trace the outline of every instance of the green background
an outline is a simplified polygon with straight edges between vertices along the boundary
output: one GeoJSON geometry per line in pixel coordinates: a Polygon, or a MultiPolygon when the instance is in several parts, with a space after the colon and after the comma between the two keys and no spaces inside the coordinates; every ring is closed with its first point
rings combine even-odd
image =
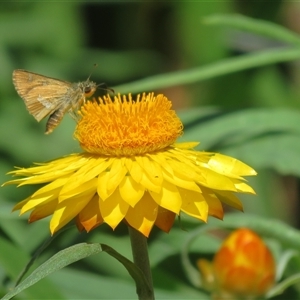
{"type": "MultiPolygon", "coordinates": [[[[276,38],[226,25],[226,21],[209,22],[207,18],[219,14],[231,16],[238,14],[280,25],[295,33],[300,32],[300,3],[288,1],[239,1],[96,1],[0,2],[0,183],[12,178],[5,174],[15,166],[28,167],[34,162],[44,162],[70,153],[82,151],[72,136],[75,124],[68,114],[51,135],[44,135],[45,120],[39,123],[28,113],[23,102],[14,89],[11,76],[14,69],[22,69],[73,82],[84,81],[91,73],[91,80],[104,83],[117,92],[150,92],[163,93],[169,98],[185,125],[185,133],[180,141],[201,141],[198,149],[231,155],[250,165],[258,172],[258,176],[249,180],[258,196],[243,196],[244,214],[239,212],[241,219],[252,220],[257,217],[267,221],[278,220],[294,228],[299,228],[300,125],[300,73],[299,60],[283,58],[276,63],[259,63],[251,65],[230,71],[231,59],[242,58],[250,54],[262,53],[279,49],[299,52],[300,38],[289,44],[288,38],[276,38]],[[185,70],[199,70],[200,74],[194,77],[184,73],[175,83],[171,79],[185,70]],[[213,73],[204,73],[206,67],[213,73]]],[[[111,257],[101,252],[55,273],[17,296],[18,299],[136,299],[134,283],[124,268],[111,257]]],[[[28,225],[26,216],[18,217],[18,212],[10,213],[13,205],[34,191],[33,187],[19,188],[8,186],[0,189],[0,296],[7,292],[31,256],[49,235],[49,219],[28,225]]],[[[149,239],[149,250],[157,299],[210,299],[205,292],[193,286],[185,274],[180,259],[180,250],[190,231],[202,225],[183,216],[181,222],[177,221],[169,234],[154,229],[149,239]]],[[[130,243],[125,225],[120,225],[114,233],[105,224],[89,234],[79,234],[73,227],[55,239],[36,261],[37,266],[61,249],[82,241],[106,243],[131,260],[130,243]]],[[[189,252],[192,261],[204,256],[211,257],[222,241],[212,236],[201,236],[189,252]]],[[[270,233],[274,249],[296,247],[282,243],[281,238],[270,233]]],[[[299,258],[287,270],[287,276],[299,270],[299,258]]],[[[286,292],[298,296],[298,288],[295,286],[286,292]]],[[[96,95],[100,96],[105,92],[99,89],[96,95]]]]}

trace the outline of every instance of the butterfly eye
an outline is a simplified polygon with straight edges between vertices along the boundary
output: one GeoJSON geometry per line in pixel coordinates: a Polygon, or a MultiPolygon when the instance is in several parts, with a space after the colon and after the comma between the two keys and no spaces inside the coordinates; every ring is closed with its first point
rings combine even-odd
{"type": "Polygon", "coordinates": [[[84,89],[84,91],[85,97],[89,97],[93,95],[96,89],[96,88],[90,86],[86,86],[84,89]]]}
{"type": "Polygon", "coordinates": [[[88,87],[85,87],[84,92],[85,94],[89,94],[91,91],[92,90],[90,86],[86,86],[88,87]]]}

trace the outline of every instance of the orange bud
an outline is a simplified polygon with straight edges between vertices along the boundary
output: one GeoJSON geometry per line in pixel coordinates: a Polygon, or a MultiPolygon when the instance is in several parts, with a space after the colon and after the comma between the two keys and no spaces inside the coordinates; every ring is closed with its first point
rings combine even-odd
{"type": "Polygon", "coordinates": [[[273,286],[275,279],[275,262],[271,253],[260,237],[251,230],[243,228],[235,231],[225,240],[222,246],[215,256],[213,262],[213,269],[215,274],[216,288],[219,292],[234,295],[238,297],[255,296],[263,295],[273,286]]]}

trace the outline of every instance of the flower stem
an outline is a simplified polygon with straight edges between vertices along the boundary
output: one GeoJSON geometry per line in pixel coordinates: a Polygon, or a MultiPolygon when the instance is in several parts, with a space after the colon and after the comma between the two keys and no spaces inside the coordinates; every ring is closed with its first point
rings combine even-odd
{"type": "Polygon", "coordinates": [[[149,284],[150,290],[142,289],[137,288],[138,300],[155,300],[154,293],[153,284],[149,258],[148,253],[147,238],[135,229],[128,226],[131,243],[133,258],[134,262],[141,270],[144,274],[149,284]]]}

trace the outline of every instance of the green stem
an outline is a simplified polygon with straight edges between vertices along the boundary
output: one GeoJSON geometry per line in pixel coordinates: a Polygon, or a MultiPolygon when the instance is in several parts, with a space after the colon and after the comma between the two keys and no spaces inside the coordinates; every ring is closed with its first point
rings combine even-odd
{"type": "Polygon", "coordinates": [[[144,274],[149,284],[150,290],[141,289],[137,289],[138,299],[141,300],[155,300],[154,293],[153,284],[149,258],[148,251],[147,242],[147,238],[135,229],[128,226],[131,243],[133,258],[134,262],[141,270],[144,274]]]}
{"type": "Polygon", "coordinates": [[[217,62],[207,65],[185,70],[157,75],[135,81],[135,82],[125,84],[113,87],[114,91],[117,93],[136,93],[155,90],[169,87],[179,85],[196,83],[197,82],[210,79],[215,77],[249,69],[298,59],[300,58],[300,47],[296,48],[282,48],[267,50],[245,54],[241,56],[231,58],[227,58],[217,62]]]}

